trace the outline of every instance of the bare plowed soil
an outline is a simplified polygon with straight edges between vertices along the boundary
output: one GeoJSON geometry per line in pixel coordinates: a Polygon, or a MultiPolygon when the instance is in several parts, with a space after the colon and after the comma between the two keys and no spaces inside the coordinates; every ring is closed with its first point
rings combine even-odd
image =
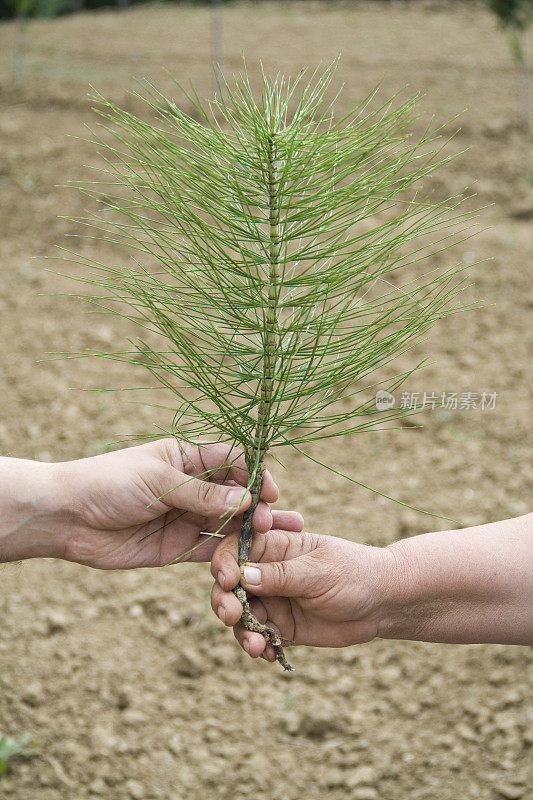
{"type": "MultiPolygon", "coordinates": [[[[9,779],[0,783],[0,796],[13,800],[240,799],[259,796],[273,800],[532,800],[532,654],[525,647],[453,646],[381,641],[340,651],[300,650],[290,654],[297,672],[285,677],[277,666],[248,660],[210,612],[208,568],[188,564],[163,570],[103,574],[71,564],[42,560],[0,568],[0,731],[13,735],[30,732],[32,753],[13,761],[9,779]]],[[[469,298],[486,298],[486,310],[445,320],[424,348],[434,363],[408,384],[411,392],[497,392],[495,409],[439,409],[424,415],[424,426],[317,447],[313,454],[362,481],[410,503],[473,524],[525,513],[532,504],[533,470],[529,456],[532,325],[533,173],[527,142],[516,123],[514,72],[504,39],[483,7],[474,3],[301,3],[232,5],[225,13],[226,70],[238,70],[243,51],[253,78],[261,56],[267,70],[297,71],[343,54],[338,76],[345,82],[341,109],[362,98],[382,78],[384,98],[407,85],[410,92],[425,91],[420,129],[433,114],[438,124],[464,111],[449,152],[467,151],[432,180],[439,196],[477,181],[478,235],[449,256],[466,263],[487,259],[473,270],[469,298]]],[[[204,97],[210,92],[210,9],[165,5],[34,22],[27,29],[26,84],[20,91],[13,86],[10,67],[15,25],[0,24],[0,453],[44,460],[65,460],[104,451],[119,433],[150,432],[153,421],[168,424],[166,413],[127,402],[131,396],[70,390],[135,385],[135,378],[121,365],[98,360],[42,361],[47,353],[121,347],[129,330],[119,319],[87,315],[79,302],[64,295],[77,287],[49,269],[75,273],[80,267],[46,262],[75,226],[57,215],[80,215],[85,203],[76,191],[59,186],[86,176],[82,165],[96,161],[94,148],[80,140],[93,117],[87,97],[89,83],[122,104],[135,76],[144,75],[170,91],[165,66],[183,82],[192,79],[204,97]]],[[[282,505],[302,510],[310,529],[379,544],[444,525],[380,499],[290,455],[287,474],[278,469],[282,505]]],[[[84,241],[79,246],[102,260],[121,257],[121,253],[84,241]]],[[[401,363],[411,366],[421,350],[401,363]]]]}

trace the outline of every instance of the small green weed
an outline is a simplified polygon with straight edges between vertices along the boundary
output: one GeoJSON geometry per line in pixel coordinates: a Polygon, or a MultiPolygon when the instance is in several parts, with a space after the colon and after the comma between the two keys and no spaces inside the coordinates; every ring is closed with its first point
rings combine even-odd
{"type": "Polygon", "coordinates": [[[10,759],[17,755],[24,754],[26,751],[26,746],[29,740],[29,733],[24,733],[17,737],[4,736],[0,731],[0,781],[7,775],[10,759]]]}

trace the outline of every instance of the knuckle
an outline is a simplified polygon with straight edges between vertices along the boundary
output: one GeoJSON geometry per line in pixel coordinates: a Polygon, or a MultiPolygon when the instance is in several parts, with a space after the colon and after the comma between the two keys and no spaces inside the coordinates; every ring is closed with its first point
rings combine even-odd
{"type": "Polygon", "coordinates": [[[302,544],[304,548],[310,552],[317,549],[323,542],[324,537],[313,533],[307,532],[302,532],[301,536],[302,538],[302,544]]]}
{"type": "Polygon", "coordinates": [[[216,499],[217,495],[217,488],[215,485],[205,481],[200,480],[197,485],[197,489],[198,497],[199,501],[204,505],[208,506],[213,504],[216,499]]]}
{"type": "Polygon", "coordinates": [[[288,577],[288,573],[287,564],[284,560],[279,562],[274,562],[272,566],[273,570],[275,583],[281,588],[285,587],[287,583],[288,577]]]}
{"type": "Polygon", "coordinates": [[[286,559],[290,549],[293,542],[293,537],[286,532],[281,532],[281,537],[283,545],[283,559],[286,559]]]}
{"type": "Polygon", "coordinates": [[[157,446],[171,465],[174,465],[181,462],[182,454],[181,448],[177,440],[172,437],[165,437],[157,442],[157,446]]]}

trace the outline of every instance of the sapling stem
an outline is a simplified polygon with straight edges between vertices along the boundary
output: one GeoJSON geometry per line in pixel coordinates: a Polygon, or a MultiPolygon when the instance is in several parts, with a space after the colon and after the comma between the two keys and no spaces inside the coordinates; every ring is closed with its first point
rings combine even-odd
{"type": "Polygon", "coordinates": [[[259,502],[264,471],[264,463],[261,463],[258,468],[256,476],[250,489],[252,499],[250,507],[246,510],[243,516],[243,520],[239,539],[238,552],[239,565],[241,566],[247,562],[252,542],[253,533],[254,533],[252,518],[259,502]]]}
{"type": "MultiPolygon", "coordinates": [[[[250,489],[252,501],[244,516],[239,541],[238,554],[240,567],[247,562],[254,532],[252,519],[260,497],[265,467],[264,460],[267,449],[269,430],[269,419],[273,401],[274,383],[277,364],[278,336],[278,322],[277,315],[279,292],[278,288],[279,264],[281,249],[279,221],[278,160],[276,150],[275,131],[268,136],[267,159],[267,185],[269,220],[268,302],[266,308],[266,320],[264,341],[263,368],[254,450],[249,461],[249,468],[255,469],[255,476],[250,489]]],[[[241,623],[247,630],[261,633],[274,648],[277,659],[286,671],[293,670],[284,655],[280,637],[269,627],[261,624],[251,612],[245,590],[240,584],[234,591],[243,608],[241,623]]]]}

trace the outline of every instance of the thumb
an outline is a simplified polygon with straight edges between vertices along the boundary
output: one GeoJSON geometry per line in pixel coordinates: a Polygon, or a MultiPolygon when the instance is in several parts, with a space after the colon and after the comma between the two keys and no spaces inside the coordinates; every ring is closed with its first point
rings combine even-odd
{"type": "Polygon", "coordinates": [[[168,487],[161,493],[160,498],[166,505],[202,515],[208,517],[221,517],[235,512],[241,514],[250,505],[251,499],[250,493],[243,487],[233,486],[226,486],[191,477],[173,468],[166,481],[168,487]]]}
{"type": "Polygon", "coordinates": [[[316,571],[316,565],[314,571],[308,555],[290,560],[266,563],[248,563],[241,567],[241,583],[247,590],[256,595],[292,597],[303,596],[313,580],[313,575],[316,571]]]}

